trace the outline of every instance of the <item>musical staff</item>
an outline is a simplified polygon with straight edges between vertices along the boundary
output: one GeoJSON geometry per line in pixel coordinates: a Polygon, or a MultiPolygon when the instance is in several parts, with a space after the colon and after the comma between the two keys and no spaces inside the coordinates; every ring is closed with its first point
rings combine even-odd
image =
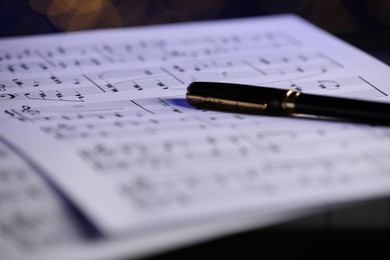
{"type": "Polygon", "coordinates": [[[206,175],[201,174],[201,167],[196,173],[190,169],[184,174],[176,173],[157,180],[153,177],[140,175],[129,182],[121,184],[119,194],[135,205],[140,211],[153,212],[165,212],[167,208],[185,208],[189,207],[200,210],[206,204],[211,204],[215,201],[220,201],[221,197],[233,199],[253,197],[267,205],[273,200],[286,196],[295,190],[305,189],[308,194],[313,193],[320,189],[331,191],[341,190],[347,188],[357,181],[369,181],[369,176],[361,174],[375,165],[375,160],[362,162],[362,157],[353,155],[341,157],[329,156],[318,161],[292,161],[284,160],[270,164],[260,164],[239,168],[223,168],[206,175]],[[355,175],[350,172],[340,171],[334,168],[336,163],[354,170],[355,175]],[[289,172],[276,181],[275,175],[288,170],[289,172]],[[201,194],[213,194],[206,197],[201,194]]]}
{"type": "MultiPolygon", "coordinates": [[[[29,78],[16,77],[0,80],[1,88],[0,101],[9,101],[29,99],[33,100],[54,101],[83,102],[83,98],[87,95],[103,92],[114,93],[132,91],[154,90],[164,92],[174,91],[185,88],[190,82],[198,80],[203,81],[233,81],[246,80],[252,82],[260,81],[265,82],[271,82],[275,79],[286,82],[316,76],[340,69],[338,64],[327,59],[322,55],[314,53],[290,53],[283,54],[277,53],[272,54],[234,56],[230,57],[200,59],[193,61],[188,60],[177,63],[167,64],[162,67],[148,67],[141,69],[120,69],[107,71],[103,70],[97,73],[59,75],[55,70],[45,77],[29,78]]],[[[329,89],[331,80],[323,80],[322,89],[329,89]]],[[[82,55],[88,55],[88,51],[82,55]]]]}
{"type": "Polygon", "coordinates": [[[28,164],[0,140],[0,244],[9,246],[6,248],[2,248],[1,256],[10,259],[21,259],[43,251],[49,247],[59,247],[82,241],[88,235],[78,226],[76,217],[74,214],[42,178],[39,174],[32,169],[28,164]],[[12,255],[17,253],[18,257],[12,255]]]}
{"type": "MultiPolygon", "coordinates": [[[[224,216],[245,217],[247,212],[253,212],[252,219],[269,223],[277,213],[285,214],[287,204],[292,210],[381,195],[389,190],[390,133],[385,127],[309,117],[294,118],[287,116],[241,114],[197,109],[187,103],[185,97],[186,86],[193,81],[219,81],[291,89],[309,93],[388,101],[387,68],[339,41],[292,16],[281,16],[277,18],[264,18],[264,24],[252,19],[236,22],[219,22],[213,23],[102,31],[34,37],[28,46],[20,39],[2,40],[0,52],[0,137],[8,145],[0,146],[0,246],[9,244],[21,251],[22,259],[48,248],[57,255],[75,248],[86,258],[106,257],[91,248],[104,248],[107,237],[117,237],[113,244],[124,239],[124,251],[162,248],[166,240],[158,236],[162,228],[175,238],[173,227],[179,231],[177,239],[183,238],[180,228],[190,223],[199,223],[209,227],[213,218],[220,231],[237,227],[224,216]],[[80,213],[84,222],[91,222],[103,239],[93,242],[80,227],[77,218],[43,179],[36,177],[43,175],[80,213]],[[366,67],[357,66],[363,60],[366,67]]],[[[212,229],[208,235],[217,235],[212,229]]]]}

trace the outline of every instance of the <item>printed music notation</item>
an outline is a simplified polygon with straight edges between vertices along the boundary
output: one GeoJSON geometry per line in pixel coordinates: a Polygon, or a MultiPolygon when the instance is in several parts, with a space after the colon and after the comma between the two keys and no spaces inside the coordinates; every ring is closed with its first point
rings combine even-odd
{"type": "Polygon", "coordinates": [[[385,97],[389,95],[377,88],[371,83],[367,80],[361,76],[350,76],[340,78],[328,79],[324,78],[316,80],[309,80],[303,81],[291,80],[287,82],[270,83],[270,86],[279,87],[290,88],[295,90],[309,93],[326,95],[329,94],[349,97],[354,98],[372,98],[385,97]]]}
{"type": "MultiPolygon", "coordinates": [[[[284,16],[280,19],[264,19],[264,24],[251,19],[237,23],[226,23],[200,25],[124,30],[37,37],[30,46],[17,39],[4,40],[0,50],[0,120],[0,138],[17,149],[30,164],[1,165],[0,174],[0,200],[0,248],[4,237],[14,248],[27,243],[28,252],[50,247],[56,233],[66,251],[73,252],[68,239],[74,237],[79,251],[85,245],[77,230],[47,216],[48,212],[68,223],[76,223],[57,202],[41,202],[45,198],[55,198],[37,180],[32,190],[23,188],[32,171],[40,169],[64,196],[71,194],[69,198],[74,205],[102,234],[125,239],[128,230],[131,237],[125,251],[159,247],[167,239],[156,239],[162,229],[168,230],[207,219],[218,219],[215,225],[221,225],[225,217],[251,211],[256,213],[256,220],[273,220],[271,213],[287,213],[285,205],[290,205],[293,210],[313,206],[319,206],[352,198],[363,198],[388,192],[390,135],[385,128],[314,118],[293,119],[288,117],[245,115],[195,109],[186,103],[185,94],[186,85],[195,80],[232,82],[268,86],[326,95],[338,95],[356,98],[371,98],[388,101],[388,68],[298,19],[284,16]],[[37,205],[51,205],[47,209],[35,210],[37,205]],[[10,180],[21,190],[11,190],[10,180]],[[46,234],[45,227],[40,220],[51,225],[46,234]],[[33,234],[45,234],[31,242],[33,234]],[[27,199],[26,194],[34,193],[41,194],[27,199]],[[357,66],[358,61],[364,61],[365,67],[357,66]],[[138,232],[142,233],[143,242],[138,240],[138,232]],[[18,208],[18,214],[12,212],[11,207],[18,208]]],[[[88,241],[87,251],[93,255],[94,242],[88,241]]],[[[236,225],[231,222],[215,229],[220,230],[236,225]]],[[[219,233],[207,228],[204,237],[219,233]]],[[[182,241],[180,235],[174,239],[182,241]]]]}
{"type": "Polygon", "coordinates": [[[67,101],[82,102],[85,95],[109,92],[138,91],[147,90],[165,91],[181,89],[187,86],[190,82],[198,80],[225,81],[252,80],[268,81],[275,77],[279,80],[284,79],[296,79],[325,74],[329,71],[340,69],[339,65],[322,55],[310,53],[287,53],[283,55],[278,54],[255,56],[251,55],[239,57],[212,59],[200,59],[195,61],[185,61],[175,64],[166,64],[162,67],[153,67],[142,69],[122,69],[82,74],[64,75],[54,72],[45,77],[28,78],[14,77],[0,80],[0,101],[25,100],[30,99],[34,100],[67,101]]]}
{"type": "Polygon", "coordinates": [[[0,80],[2,89],[1,91],[5,91],[17,88],[32,88],[32,89],[44,86],[51,85],[59,85],[63,84],[70,85],[76,85],[83,84],[86,80],[82,75],[68,76],[57,76],[53,74],[49,76],[43,77],[29,78],[25,78],[21,79],[17,78],[8,79],[4,79],[0,80]]]}
{"type": "MultiPolygon", "coordinates": [[[[319,76],[329,70],[338,68],[337,64],[331,63],[325,65],[327,61],[322,60],[322,65],[308,63],[300,65],[275,65],[271,66],[262,64],[261,66],[255,64],[266,62],[261,58],[251,58],[257,61],[237,60],[202,61],[194,64],[185,63],[168,67],[132,70],[121,70],[102,72],[97,74],[58,76],[52,75],[48,77],[23,79],[19,78],[0,80],[0,101],[29,100],[83,102],[86,95],[105,93],[113,93],[127,91],[140,91],[148,89],[165,92],[165,91],[183,89],[191,82],[196,80],[211,81],[238,81],[242,78],[246,80],[258,81],[260,85],[264,85],[288,88],[304,91],[326,94],[328,90],[336,91],[341,95],[345,94],[357,97],[375,97],[386,95],[361,76],[334,79],[310,80],[304,80],[305,77],[319,76]],[[272,81],[275,75],[279,76],[276,81],[272,81]],[[262,69],[263,65],[268,67],[262,69]]],[[[323,59],[322,56],[310,56],[313,60],[323,59]]],[[[301,54],[297,59],[306,62],[309,58],[303,59],[301,54]]]]}
{"type": "MultiPolygon", "coordinates": [[[[65,125],[73,120],[77,120],[79,125],[83,119],[100,118],[108,118],[122,120],[108,123],[106,122],[105,128],[109,125],[120,127],[124,131],[129,127],[135,125],[130,122],[125,120],[135,118],[136,121],[143,115],[153,114],[182,113],[195,112],[189,108],[184,100],[179,97],[174,99],[167,98],[163,99],[156,98],[133,100],[129,102],[109,102],[110,111],[106,112],[103,111],[93,112],[94,109],[100,110],[95,106],[87,105],[83,107],[65,107],[54,109],[51,106],[49,109],[22,105],[20,110],[16,108],[5,110],[3,115],[23,121],[56,121],[60,125],[65,125]],[[69,112],[76,112],[76,114],[70,114],[69,112]],[[64,124],[59,123],[64,120],[64,124]]],[[[379,97],[386,96],[386,94],[373,86],[368,81],[361,77],[346,77],[329,80],[320,80],[314,81],[310,80],[306,81],[295,81],[291,80],[288,82],[266,83],[271,86],[291,88],[301,91],[312,93],[329,94],[336,91],[338,95],[348,95],[356,98],[363,97],[370,97],[374,98],[379,97]]],[[[89,93],[100,92],[95,87],[84,87],[77,90],[73,89],[64,89],[62,95],[58,92],[48,91],[46,95],[41,92],[35,92],[35,95],[28,95],[29,99],[39,99],[43,98],[56,100],[55,97],[61,100],[78,101],[83,101],[84,96],[89,93]],[[76,93],[73,98],[68,99],[72,92],[76,93]]],[[[88,124],[90,129],[99,129],[99,122],[92,124],[88,124]]],[[[102,135],[110,135],[110,129],[105,129],[102,135]]],[[[78,135],[86,137],[92,134],[90,130],[88,135],[84,134],[78,135]]],[[[62,127],[61,132],[69,128],[62,127]]],[[[206,127],[203,123],[198,127],[206,127]]],[[[56,134],[59,136],[65,136],[62,134],[56,134]]],[[[46,128],[44,129],[53,129],[53,127],[46,128]]],[[[176,127],[174,123],[171,127],[176,127]]],[[[232,124],[233,128],[237,125],[232,124]]],[[[72,135],[76,137],[75,132],[72,135]]],[[[81,126],[75,128],[83,128],[81,126]]]]}
{"type": "MultiPolygon", "coordinates": [[[[71,107],[67,106],[54,108],[50,107],[35,107],[24,105],[19,108],[4,110],[4,116],[14,118],[26,122],[42,122],[41,129],[47,133],[61,140],[82,139],[100,136],[102,137],[124,135],[130,131],[134,134],[142,134],[146,132],[153,134],[179,128],[185,128],[208,129],[228,127],[236,129],[257,125],[259,120],[252,117],[248,120],[244,120],[248,116],[242,115],[225,115],[218,113],[214,115],[209,112],[205,115],[204,111],[192,109],[180,95],[176,97],[136,99],[127,101],[109,102],[105,105],[109,110],[98,110],[96,106],[87,104],[82,107],[71,107]],[[159,119],[159,115],[172,116],[163,120],[159,119]]],[[[386,94],[372,86],[368,81],[361,77],[345,77],[331,80],[321,80],[293,81],[273,84],[277,87],[291,88],[302,91],[312,93],[347,95],[358,98],[363,94],[372,98],[386,96],[386,94]]],[[[100,109],[103,109],[103,104],[100,104],[100,109]]]]}
{"type": "Polygon", "coordinates": [[[23,159],[0,140],[0,240],[1,256],[9,259],[13,259],[12,255],[16,252],[18,255],[17,259],[25,258],[45,250],[51,247],[59,247],[82,241],[86,236],[78,226],[76,217],[68,207],[51,188],[37,172],[26,163],[23,159]],[[8,246],[4,249],[2,246],[8,246]]]}
{"type": "Polygon", "coordinates": [[[103,39],[98,43],[87,43],[76,45],[49,47],[21,48],[14,47],[10,50],[0,49],[0,72],[8,72],[13,73],[24,72],[51,71],[63,68],[89,66],[97,66],[107,64],[126,62],[150,62],[154,60],[164,61],[178,59],[187,59],[223,55],[244,51],[248,49],[279,49],[285,46],[295,46],[300,43],[292,37],[283,32],[269,32],[262,34],[255,33],[253,34],[228,35],[212,36],[170,40],[166,39],[142,40],[137,40],[121,38],[120,42],[100,43],[106,41],[103,39]]]}
{"type": "MultiPolygon", "coordinates": [[[[281,156],[270,160],[269,154],[263,152],[263,159],[256,162],[250,158],[259,156],[259,152],[254,152],[253,147],[263,146],[262,151],[270,151],[262,141],[257,143],[240,134],[221,136],[206,135],[195,145],[186,140],[173,137],[165,140],[157,139],[150,142],[127,142],[123,140],[115,144],[96,143],[89,148],[85,147],[78,151],[80,157],[92,167],[98,175],[116,176],[122,178],[131,172],[133,177],[119,184],[119,191],[120,195],[131,202],[141,211],[164,211],[168,208],[202,207],[214,201],[219,201],[221,197],[232,199],[244,198],[251,196],[267,204],[268,200],[286,196],[294,190],[304,189],[308,193],[314,192],[320,189],[331,190],[344,189],[357,182],[369,180],[372,167],[377,168],[377,159],[368,157],[362,152],[353,152],[370,142],[352,144],[346,149],[340,141],[339,130],[334,129],[326,134],[335,136],[331,139],[327,139],[328,143],[321,143],[322,149],[333,149],[339,152],[331,154],[324,154],[316,148],[308,150],[301,149],[298,143],[304,141],[307,133],[302,133],[295,143],[291,144],[287,147],[282,147],[276,152],[281,156]],[[196,169],[189,168],[184,171],[182,166],[191,160],[198,160],[199,164],[196,169]],[[245,167],[237,167],[235,161],[248,161],[245,167]],[[211,166],[215,164],[219,165],[218,169],[211,166]],[[210,167],[214,168],[212,172],[206,169],[210,167]],[[307,159],[310,153],[312,158],[307,159]],[[217,162],[224,161],[223,165],[217,162]],[[354,169],[346,171],[342,169],[354,169]],[[206,198],[203,194],[209,194],[206,198]]],[[[365,135],[364,131],[352,131],[355,135],[354,140],[358,140],[365,135]]],[[[384,179],[388,178],[383,170],[376,173],[384,179]]],[[[346,131],[345,136],[350,135],[346,131]]],[[[318,135],[324,134],[319,131],[318,135]]]]}
{"type": "MultiPolygon", "coordinates": [[[[98,172],[113,174],[118,171],[124,174],[128,171],[151,172],[155,170],[172,170],[178,165],[185,164],[186,160],[190,161],[194,159],[202,161],[206,165],[213,164],[219,160],[224,161],[227,166],[229,160],[244,160],[248,158],[256,157],[260,152],[264,157],[278,155],[284,158],[284,154],[292,158],[296,157],[302,159],[308,154],[321,156],[325,149],[337,150],[341,153],[345,153],[351,149],[367,146],[367,143],[374,142],[378,137],[373,134],[367,134],[364,129],[353,129],[347,125],[327,125],[326,130],[322,129],[318,126],[314,129],[308,122],[306,128],[296,126],[291,122],[284,122],[289,129],[277,132],[278,127],[266,125],[263,120],[263,124],[257,124],[257,128],[251,127],[252,125],[237,129],[226,130],[229,134],[224,134],[216,128],[210,128],[197,138],[196,145],[186,138],[172,137],[164,137],[170,134],[183,131],[179,126],[171,129],[169,134],[162,134],[154,136],[150,136],[150,140],[134,141],[128,142],[125,135],[119,137],[120,142],[108,146],[103,143],[98,143],[89,149],[82,149],[78,154],[98,172]],[[348,143],[340,141],[343,136],[347,136],[352,140],[348,143]],[[319,137],[327,140],[325,145],[322,141],[315,142],[319,137]],[[316,148],[315,143],[321,145],[323,149],[316,148]]],[[[283,165],[282,160],[278,165],[283,165]]],[[[136,131],[130,130],[132,134],[136,131]]],[[[389,138],[382,138],[388,140],[389,138]]]]}

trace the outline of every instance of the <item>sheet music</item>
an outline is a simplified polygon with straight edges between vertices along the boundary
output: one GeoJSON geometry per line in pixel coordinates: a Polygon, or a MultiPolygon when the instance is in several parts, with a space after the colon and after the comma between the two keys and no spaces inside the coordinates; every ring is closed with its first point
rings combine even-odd
{"type": "Polygon", "coordinates": [[[35,169],[25,161],[6,143],[0,141],[0,258],[9,260],[18,259],[35,259],[39,260],[50,259],[114,259],[132,256],[145,256],[172,247],[178,247],[217,233],[226,233],[272,223],[307,213],[308,212],[287,212],[279,216],[280,212],[266,215],[262,214],[261,219],[255,214],[241,214],[238,221],[236,215],[222,221],[209,221],[205,223],[197,223],[185,228],[174,228],[146,236],[131,236],[118,239],[112,238],[107,239],[98,235],[85,221],[80,220],[80,216],[66,203],[62,199],[35,169]],[[240,226],[231,224],[246,219],[240,226]]]}
{"type": "MultiPolygon", "coordinates": [[[[304,92],[384,101],[389,102],[389,67],[293,16],[279,16],[265,18],[132,29],[111,30],[36,37],[21,39],[2,40],[0,54],[0,78],[1,136],[10,143],[56,185],[104,234],[116,237],[128,234],[153,235],[174,228],[221,221],[225,218],[250,212],[266,222],[279,217],[276,213],[387,194],[390,186],[389,171],[390,141],[388,128],[321,120],[266,117],[197,110],[186,104],[185,89],[191,81],[200,80],[234,82],[296,89],[304,92]]],[[[222,228],[213,232],[203,232],[204,237],[223,232],[222,228]]],[[[157,248],[162,241],[152,244],[157,248]]]]}
{"type": "Polygon", "coordinates": [[[81,242],[87,240],[87,232],[84,232],[83,228],[78,219],[59,197],[41,177],[21,158],[4,143],[0,141],[0,235],[0,255],[2,259],[25,259],[40,255],[40,252],[45,252],[66,246],[76,245],[81,242]]]}

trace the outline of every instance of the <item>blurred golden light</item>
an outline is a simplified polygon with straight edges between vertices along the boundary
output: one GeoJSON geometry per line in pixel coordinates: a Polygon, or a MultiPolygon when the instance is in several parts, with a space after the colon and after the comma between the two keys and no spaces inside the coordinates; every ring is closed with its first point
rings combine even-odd
{"type": "MultiPolygon", "coordinates": [[[[73,7],[73,9],[77,10],[79,12],[84,12],[88,13],[97,11],[101,10],[104,6],[105,5],[110,4],[110,1],[98,0],[87,0],[89,1],[83,0],[85,1],[76,1],[73,7]]],[[[59,1],[61,0],[56,0],[59,1]]]]}
{"type": "Polygon", "coordinates": [[[67,31],[95,28],[142,24],[155,24],[168,23],[174,21],[188,21],[192,20],[199,15],[206,15],[211,18],[221,11],[226,3],[231,4],[234,0],[194,0],[190,1],[174,0],[152,0],[148,1],[144,0],[115,0],[86,0],[82,1],[72,0],[29,0],[30,6],[37,11],[47,15],[52,24],[61,29],[67,31]]]}
{"type": "MultiPolygon", "coordinates": [[[[65,31],[109,27],[152,24],[187,21],[203,19],[213,19],[223,10],[230,11],[235,8],[231,5],[246,5],[247,1],[233,0],[192,0],[186,1],[178,0],[64,0],[28,0],[31,8],[47,16],[53,25],[65,31]]],[[[354,9],[352,1],[338,0],[256,0],[261,12],[270,14],[283,13],[295,13],[331,32],[340,32],[361,31],[361,26],[366,26],[359,16],[359,12],[354,9]]],[[[376,22],[390,27],[390,0],[362,0],[366,7],[372,22],[376,22]]],[[[25,13],[7,12],[8,5],[4,5],[4,13],[15,18],[25,13]]],[[[23,16],[24,20],[21,24],[21,28],[31,27],[27,18],[23,16]]],[[[46,19],[34,19],[38,23],[43,23],[46,19]]]]}
{"type": "Polygon", "coordinates": [[[117,10],[119,11],[119,15],[121,16],[122,23],[125,25],[136,24],[140,24],[144,22],[146,18],[147,2],[148,1],[142,0],[134,0],[130,1],[124,0],[117,5],[117,10]]]}
{"type": "Polygon", "coordinates": [[[50,20],[56,25],[69,31],[79,30],[83,29],[92,28],[96,25],[98,17],[97,17],[96,13],[92,12],[88,13],[69,13],[59,16],[54,16],[50,17],[50,20]]]}
{"type": "Polygon", "coordinates": [[[118,10],[111,2],[111,0],[86,0],[82,1],[72,0],[50,0],[46,1],[30,0],[31,7],[38,11],[47,15],[52,24],[63,30],[69,31],[93,28],[112,26],[119,26],[123,25],[120,12],[118,10]]]}
{"type": "Polygon", "coordinates": [[[50,15],[48,16],[53,16],[62,14],[71,10],[75,3],[75,0],[66,1],[56,0],[51,0],[53,1],[48,1],[47,8],[45,14],[50,15]]]}
{"type": "Polygon", "coordinates": [[[97,22],[97,27],[101,28],[106,27],[118,27],[123,25],[122,17],[120,12],[118,8],[116,8],[113,4],[109,3],[102,10],[100,15],[100,19],[97,22]]]}

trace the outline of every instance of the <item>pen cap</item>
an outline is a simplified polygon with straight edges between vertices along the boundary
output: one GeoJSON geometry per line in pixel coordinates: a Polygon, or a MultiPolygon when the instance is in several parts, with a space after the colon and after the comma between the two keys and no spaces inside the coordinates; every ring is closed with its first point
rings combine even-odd
{"type": "Polygon", "coordinates": [[[286,95],[287,90],[281,89],[276,89],[257,86],[252,86],[240,84],[227,83],[207,82],[192,82],[187,89],[187,95],[191,95],[216,98],[230,100],[252,103],[259,103],[263,104],[265,103],[269,105],[275,104],[279,105],[281,101],[286,95]]]}
{"type": "Polygon", "coordinates": [[[308,94],[302,94],[296,99],[295,106],[295,112],[298,113],[342,118],[368,122],[381,124],[390,125],[390,104],[386,103],[371,101],[329,96],[324,96],[308,94]]]}

